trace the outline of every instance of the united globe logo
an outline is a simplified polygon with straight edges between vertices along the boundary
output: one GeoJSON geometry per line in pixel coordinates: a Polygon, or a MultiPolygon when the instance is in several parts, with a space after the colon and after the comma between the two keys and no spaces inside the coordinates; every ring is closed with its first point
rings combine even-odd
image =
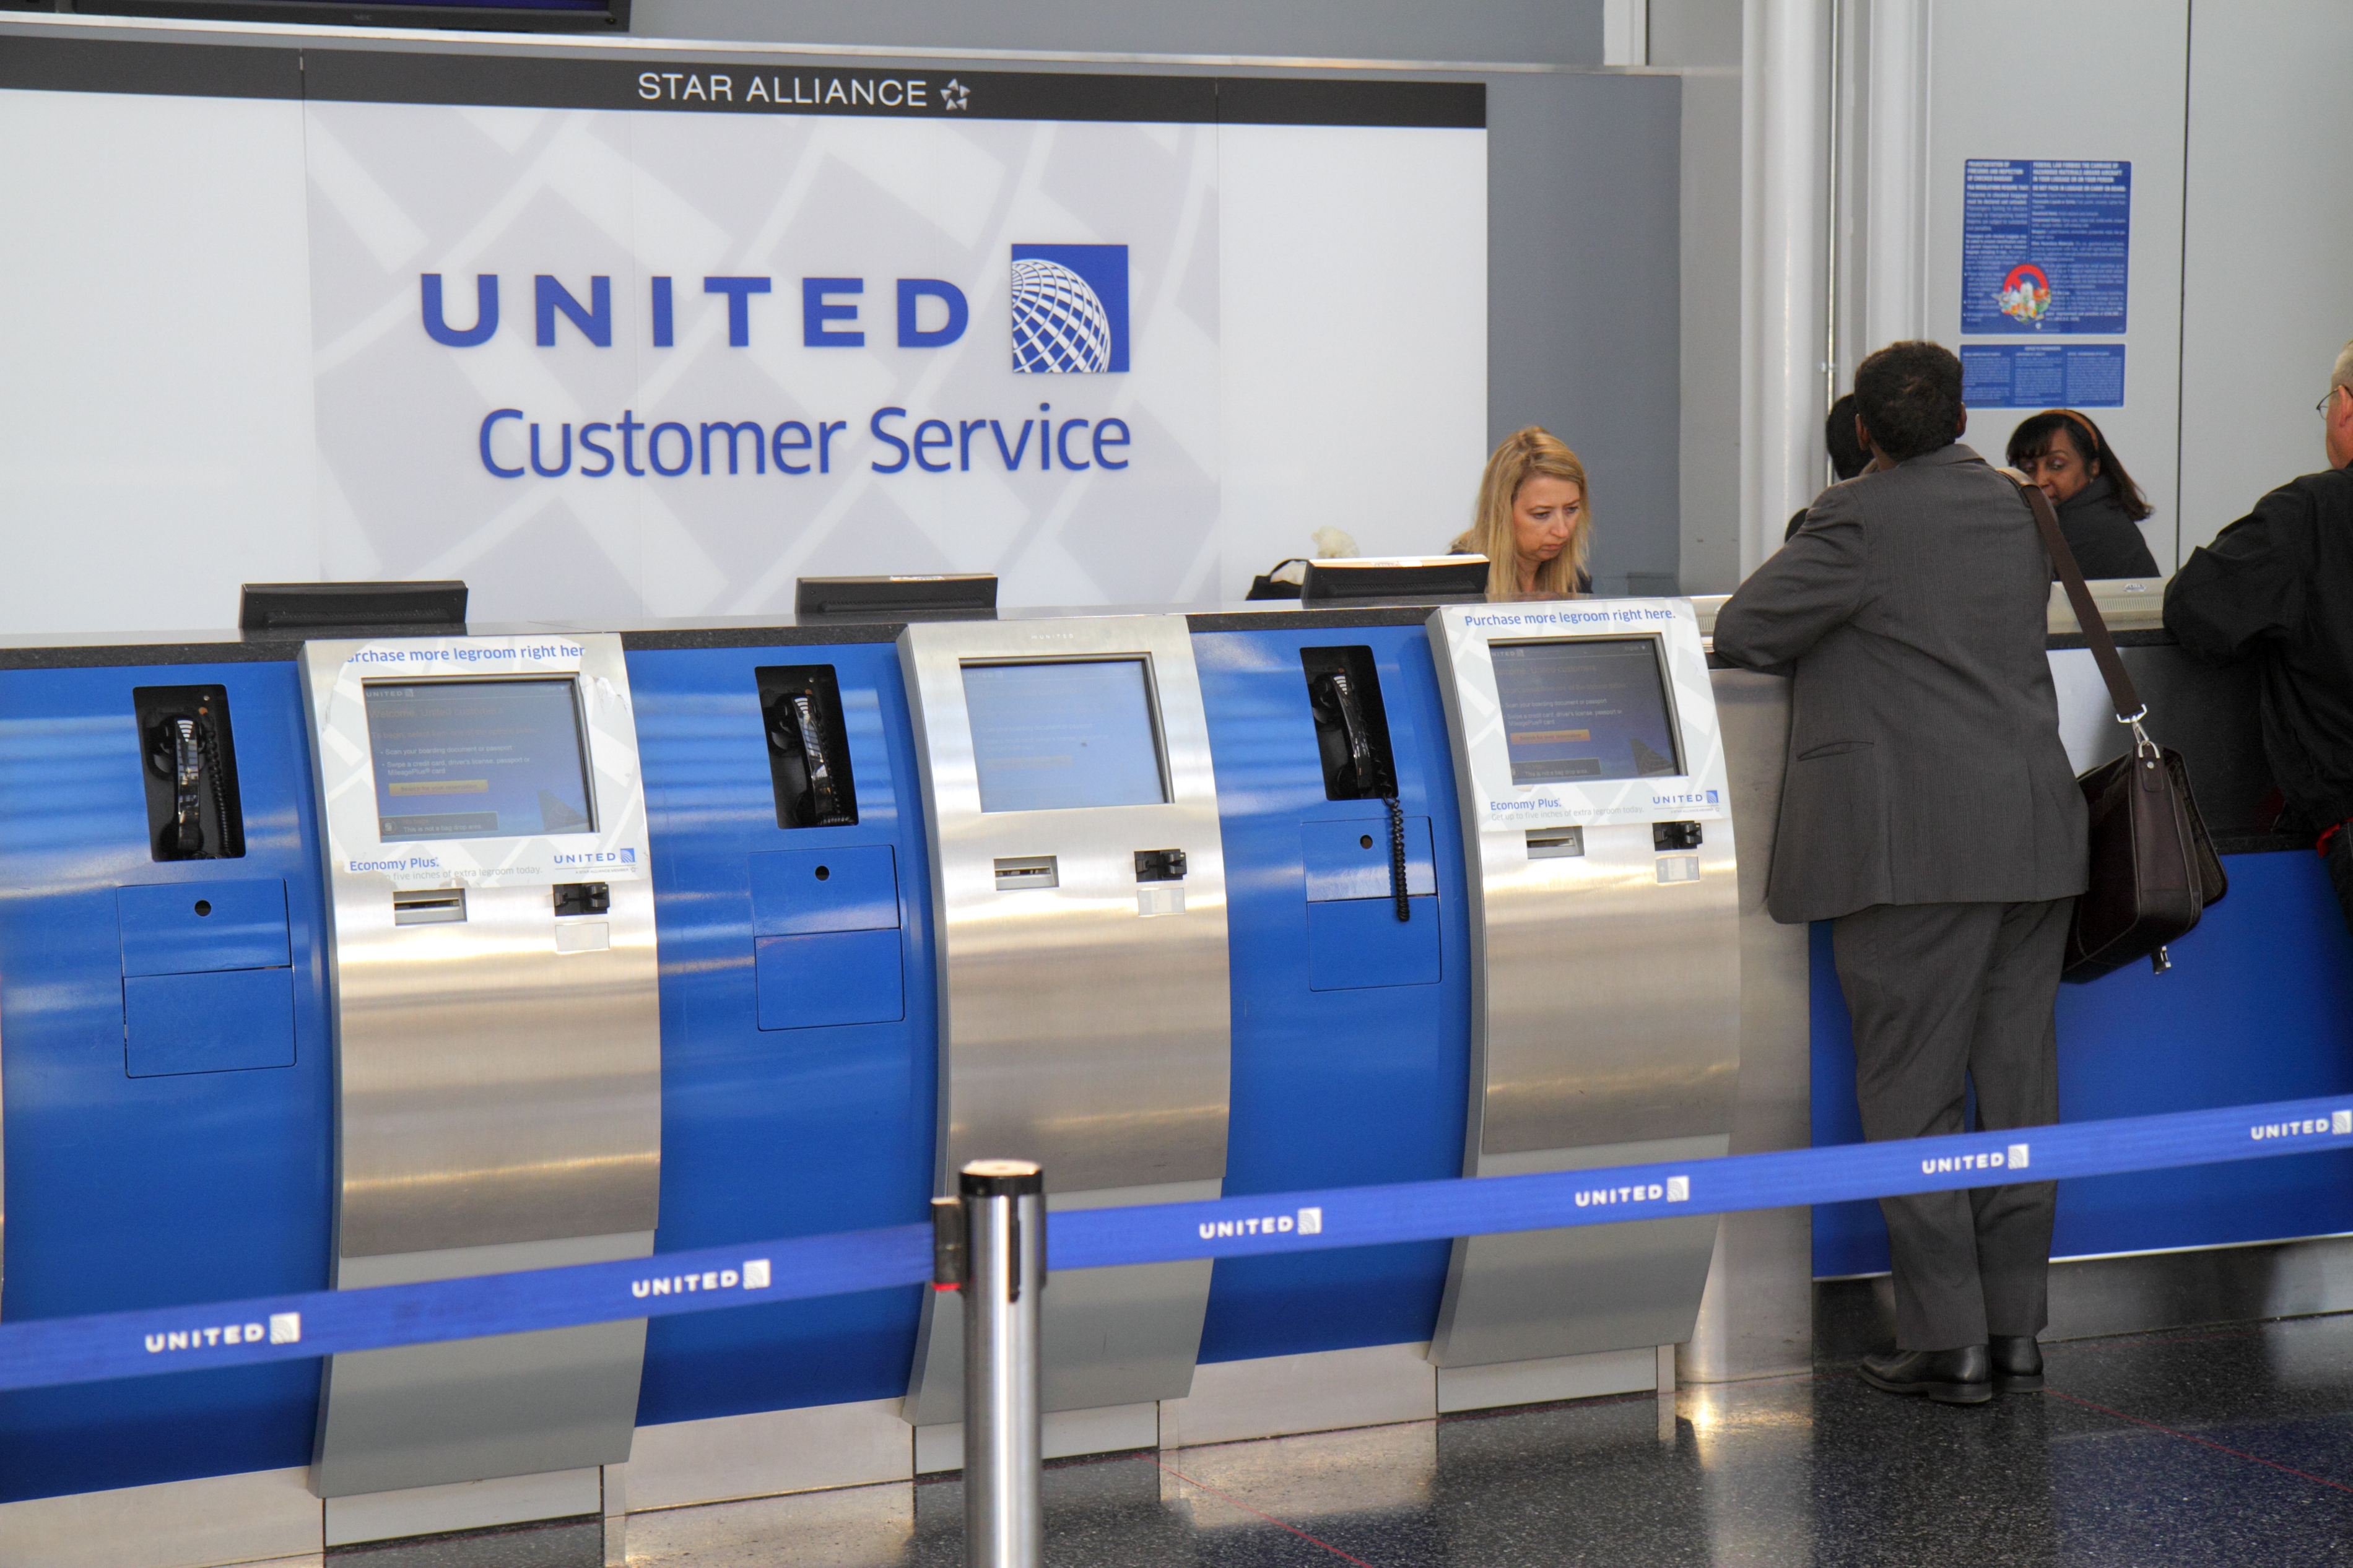
{"type": "Polygon", "coordinates": [[[1025,258],[1013,263],[1011,293],[1014,367],[1018,373],[1043,374],[1103,373],[1110,368],[1112,336],[1108,313],[1100,298],[1081,276],[1055,261],[1025,258]]]}
{"type": "Polygon", "coordinates": [[[1018,374],[1122,374],[1129,369],[1127,246],[1126,245],[1013,245],[1010,299],[1013,370],[1018,374]]]}

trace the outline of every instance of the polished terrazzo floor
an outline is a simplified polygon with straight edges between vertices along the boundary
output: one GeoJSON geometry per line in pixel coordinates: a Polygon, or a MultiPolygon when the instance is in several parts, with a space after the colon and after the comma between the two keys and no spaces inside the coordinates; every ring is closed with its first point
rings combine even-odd
{"type": "MultiPolygon", "coordinates": [[[[1624,1397],[1338,1433],[1056,1464],[1045,1475],[1049,1568],[1197,1564],[1204,1568],[1550,1568],[1591,1564],[1643,1568],[1970,1564],[2232,1565],[2353,1563],[2353,1314],[2078,1342],[2049,1347],[2050,1391],[1957,1410],[1873,1393],[1849,1369],[1681,1393],[1675,1443],[1661,1443],[1650,1397],[1624,1397]]],[[[632,1568],[955,1568],[960,1558],[960,1484],[948,1479],[637,1515],[628,1529],[632,1568]]],[[[332,1556],[334,1568],[560,1568],[594,1547],[575,1527],[332,1556]]]]}

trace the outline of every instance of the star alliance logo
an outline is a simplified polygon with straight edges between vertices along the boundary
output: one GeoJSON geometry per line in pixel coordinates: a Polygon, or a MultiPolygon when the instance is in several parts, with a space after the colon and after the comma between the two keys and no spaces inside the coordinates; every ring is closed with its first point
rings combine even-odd
{"type": "Polygon", "coordinates": [[[948,111],[961,111],[968,109],[970,89],[953,78],[941,89],[942,107],[948,111]]]}

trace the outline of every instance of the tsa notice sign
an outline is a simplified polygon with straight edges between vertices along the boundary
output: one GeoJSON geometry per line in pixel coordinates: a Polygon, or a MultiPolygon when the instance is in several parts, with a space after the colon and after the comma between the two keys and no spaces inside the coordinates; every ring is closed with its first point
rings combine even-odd
{"type": "Polygon", "coordinates": [[[1961,331],[1964,334],[2069,333],[2121,335],[2126,331],[2132,164],[2119,160],[1972,160],[1966,163],[1964,180],[1961,331]]]}
{"type": "Polygon", "coordinates": [[[1963,402],[1970,408],[2119,407],[2124,404],[2126,345],[2119,343],[2026,343],[1968,344],[1959,349],[1964,371],[1963,402]]]}

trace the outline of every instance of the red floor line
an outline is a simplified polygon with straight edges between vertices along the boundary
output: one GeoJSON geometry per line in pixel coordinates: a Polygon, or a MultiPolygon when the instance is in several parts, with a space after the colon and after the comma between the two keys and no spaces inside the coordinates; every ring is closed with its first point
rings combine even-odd
{"type": "Polygon", "coordinates": [[[2289,1467],[2280,1463],[2143,1418],[2132,1415],[2054,1389],[2046,1390],[2050,1396],[2061,1398],[2116,1418],[2141,1426],[2191,1443],[2199,1444],[2236,1458],[2267,1467],[2336,1489],[2353,1492],[2353,1487],[2289,1467]]]}
{"type": "Polygon", "coordinates": [[[1361,1568],[1372,1568],[1371,1564],[1273,1516],[1242,1503],[1224,1493],[1177,1472],[1155,1458],[1153,1462],[1169,1475],[1238,1509],[1272,1523],[1361,1568]]]}

